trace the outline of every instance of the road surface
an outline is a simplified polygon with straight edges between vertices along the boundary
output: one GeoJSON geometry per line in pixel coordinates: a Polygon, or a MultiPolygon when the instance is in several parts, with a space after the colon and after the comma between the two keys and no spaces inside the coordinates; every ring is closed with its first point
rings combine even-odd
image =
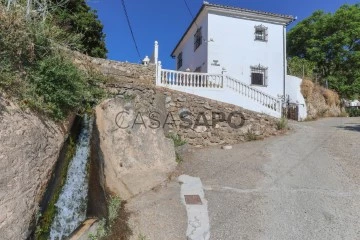
{"type": "MultiPolygon", "coordinates": [[[[330,118],[317,121],[291,124],[292,130],[284,136],[274,137],[261,141],[250,142],[233,146],[233,150],[223,150],[218,147],[198,149],[186,154],[180,175],[184,174],[201,179],[208,207],[208,215],[210,222],[210,239],[218,240],[261,239],[268,240],[297,239],[302,240],[309,239],[360,239],[360,118],[330,118]]],[[[130,202],[129,207],[133,214],[130,221],[134,229],[134,240],[140,234],[148,239],[167,240],[186,239],[186,232],[188,228],[188,214],[180,197],[180,184],[174,180],[154,191],[142,195],[130,202]]]]}

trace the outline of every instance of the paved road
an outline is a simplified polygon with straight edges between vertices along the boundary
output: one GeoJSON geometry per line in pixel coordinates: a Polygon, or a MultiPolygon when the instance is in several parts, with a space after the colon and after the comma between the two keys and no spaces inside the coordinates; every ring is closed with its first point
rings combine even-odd
{"type": "MultiPolygon", "coordinates": [[[[283,136],[270,138],[265,140],[236,145],[232,150],[222,150],[217,147],[197,150],[187,154],[183,167],[183,174],[201,178],[208,204],[208,211],[210,222],[210,240],[269,239],[279,240],[286,239],[347,239],[352,240],[360,238],[360,118],[330,118],[314,122],[292,123],[294,130],[283,136]]],[[[179,186],[172,182],[154,194],[152,199],[143,195],[142,203],[148,202],[143,208],[147,213],[143,220],[138,216],[136,223],[143,227],[140,231],[144,231],[148,239],[185,239],[186,225],[186,212],[180,201],[175,200],[179,197],[179,186]],[[145,223],[145,218],[150,225],[145,223]],[[155,216],[152,220],[150,216],[155,216]]],[[[132,203],[133,207],[140,204],[132,203]]]]}

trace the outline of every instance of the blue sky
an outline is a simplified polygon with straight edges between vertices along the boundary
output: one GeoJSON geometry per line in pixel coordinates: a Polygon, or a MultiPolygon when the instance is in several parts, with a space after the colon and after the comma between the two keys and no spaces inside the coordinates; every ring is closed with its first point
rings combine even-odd
{"type": "MultiPolygon", "coordinates": [[[[192,19],[183,0],[125,0],[128,12],[140,52],[142,59],[147,55],[151,56],[153,49],[154,41],[157,40],[160,46],[160,59],[163,63],[163,67],[172,69],[175,67],[174,61],[170,56],[173,49],[184,32],[187,28],[192,19]]],[[[94,9],[98,10],[98,15],[104,26],[104,31],[106,34],[106,44],[109,52],[107,57],[113,60],[135,62],[139,62],[139,58],[135,49],[121,4],[121,0],[88,0],[88,4],[94,9]]],[[[346,3],[350,4],[354,4],[358,2],[357,0],[209,0],[210,3],[214,3],[240,7],[251,9],[291,15],[298,17],[298,21],[288,27],[290,28],[303,19],[309,16],[316,10],[321,9],[328,12],[333,12],[342,5],[346,3]]],[[[187,0],[187,1],[192,12],[195,16],[202,4],[203,0],[187,0]]]]}

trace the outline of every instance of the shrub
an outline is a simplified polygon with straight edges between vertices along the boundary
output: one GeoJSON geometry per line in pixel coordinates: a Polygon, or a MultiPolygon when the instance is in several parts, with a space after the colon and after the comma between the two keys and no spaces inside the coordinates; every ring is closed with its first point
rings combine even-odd
{"type": "Polygon", "coordinates": [[[283,130],[287,128],[288,124],[288,120],[284,117],[283,117],[278,121],[277,121],[276,125],[278,130],[283,130]]]}
{"type": "Polygon", "coordinates": [[[169,134],[168,137],[172,139],[174,143],[174,146],[177,147],[185,145],[187,142],[181,138],[182,137],[177,134],[173,133],[169,134]]]}
{"type": "Polygon", "coordinates": [[[122,199],[121,201],[120,197],[114,196],[115,197],[111,197],[108,203],[108,221],[110,225],[112,224],[118,215],[119,210],[121,205],[122,199]]]}
{"type": "Polygon", "coordinates": [[[179,164],[183,162],[183,160],[181,156],[178,152],[175,152],[176,156],[176,162],[179,164]]]}
{"type": "Polygon", "coordinates": [[[253,130],[249,129],[248,129],[247,133],[245,135],[245,140],[248,141],[254,141],[258,139],[257,135],[255,134],[253,130]]]}
{"type": "Polygon", "coordinates": [[[6,12],[4,5],[0,3],[0,90],[7,92],[14,100],[18,100],[22,107],[27,107],[49,116],[55,120],[61,120],[65,118],[70,111],[83,111],[91,105],[104,97],[105,93],[99,86],[99,78],[90,75],[86,75],[74,66],[70,58],[66,58],[59,49],[66,47],[76,47],[80,38],[75,34],[69,34],[51,22],[51,16],[45,22],[35,14],[29,20],[25,16],[25,8],[20,4],[6,12]]]}
{"type": "Polygon", "coordinates": [[[358,108],[359,109],[355,108],[347,108],[346,110],[349,115],[349,117],[360,117],[360,109],[358,108]]]}
{"type": "Polygon", "coordinates": [[[84,77],[70,61],[59,56],[50,56],[38,62],[38,63],[29,76],[29,81],[32,87],[27,91],[25,100],[23,102],[31,107],[51,116],[52,117],[57,120],[63,119],[69,112],[74,110],[82,104],[82,101],[86,99],[86,85],[84,77]]]}
{"type": "Polygon", "coordinates": [[[118,216],[122,201],[120,197],[116,196],[113,196],[109,199],[108,204],[108,214],[107,219],[104,218],[100,220],[98,226],[96,230],[96,233],[92,234],[89,234],[88,238],[92,240],[99,240],[108,237],[111,233],[111,229],[112,225],[118,216]]]}

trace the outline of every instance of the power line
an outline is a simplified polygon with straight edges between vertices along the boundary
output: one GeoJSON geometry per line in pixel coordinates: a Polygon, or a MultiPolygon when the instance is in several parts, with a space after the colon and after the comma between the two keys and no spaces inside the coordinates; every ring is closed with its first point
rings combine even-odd
{"type": "Polygon", "coordinates": [[[123,0],[121,1],[122,3],[123,8],[127,21],[131,34],[133,40],[138,56],[141,62],[141,55],[139,51],[139,50],[134,34],[130,21],[127,11],[126,4],[125,6],[125,1],[123,0]]]}
{"type": "MultiPolygon", "coordinates": [[[[190,15],[192,18],[193,20],[194,18],[194,16],[187,2],[187,0],[184,0],[184,2],[190,15]]],[[[196,22],[197,21],[194,22],[198,29],[198,26],[196,22]]]]}

